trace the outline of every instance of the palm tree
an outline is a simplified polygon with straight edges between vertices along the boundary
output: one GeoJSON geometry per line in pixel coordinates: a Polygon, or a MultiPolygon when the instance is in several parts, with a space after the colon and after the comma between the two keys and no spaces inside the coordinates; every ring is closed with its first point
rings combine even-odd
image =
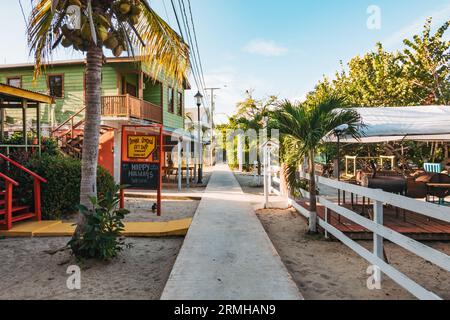
{"type": "Polygon", "coordinates": [[[298,186],[297,171],[303,158],[308,158],[310,180],[309,184],[311,216],[309,226],[309,230],[312,234],[316,232],[316,210],[317,212],[315,169],[314,162],[317,148],[322,144],[324,138],[337,127],[346,124],[349,126],[345,133],[357,138],[358,134],[357,129],[360,123],[360,116],[355,110],[346,108],[345,101],[341,98],[334,95],[322,95],[311,99],[303,104],[294,104],[289,101],[284,101],[274,113],[275,120],[278,124],[283,141],[284,159],[286,166],[285,176],[290,190],[294,190],[298,186]]]}
{"type": "MultiPolygon", "coordinates": [[[[35,80],[40,74],[42,65],[51,57],[52,51],[60,45],[82,52],[86,54],[86,107],[82,167],[82,177],[80,193],[80,203],[88,208],[90,204],[89,198],[97,195],[96,178],[97,174],[101,103],[101,75],[105,48],[111,50],[114,56],[119,57],[125,51],[150,69],[155,76],[164,69],[164,76],[171,77],[176,83],[181,84],[184,80],[189,69],[189,52],[188,47],[177,34],[150,6],[147,0],[33,0],[27,31],[30,50],[34,55],[36,68],[34,75],[35,80]],[[70,21],[71,16],[70,12],[74,5],[80,9],[81,13],[78,18],[81,28],[76,29],[70,21]]],[[[80,214],[78,224],[77,233],[83,229],[84,219],[80,214]]]]}

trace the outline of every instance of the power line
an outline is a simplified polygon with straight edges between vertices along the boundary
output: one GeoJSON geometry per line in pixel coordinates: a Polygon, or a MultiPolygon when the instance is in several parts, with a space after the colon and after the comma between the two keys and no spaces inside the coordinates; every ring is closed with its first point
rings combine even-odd
{"type": "Polygon", "coordinates": [[[204,87],[204,85],[201,80],[201,78],[199,75],[199,69],[197,61],[196,53],[195,48],[193,45],[193,43],[189,25],[188,24],[186,13],[184,9],[184,3],[182,4],[181,0],[178,0],[178,4],[180,8],[183,24],[185,28],[185,30],[187,34],[187,38],[189,45],[192,49],[193,63],[194,70],[197,74],[197,78],[199,79],[199,83],[204,87]]]}
{"type": "MultiPolygon", "coordinates": [[[[194,42],[194,38],[191,33],[191,29],[186,11],[186,7],[183,0],[178,0],[183,21],[187,35],[189,44],[192,49],[193,64],[193,68],[194,80],[196,80],[197,86],[206,98],[207,94],[205,87],[206,87],[202,70],[200,67],[201,62],[199,58],[198,46],[194,42]],[[197,77],[198,81],[195,79],[197,77]]],[[[204,105],[206,108],[207,104],[203,99],[204,105]]]]}
{"type": "Polygon", "coordinates": [[[204,74],[202,62],[199,49],[196,31],[193,16],[192,11],[191,4],[190,0],[188,0],[188,3],[191,21],[192,26],[193,30],[197,53],[200,65],[200,69],[202,76],[205,87],[206,85],[204,79],[204,74]]]}
{"type": "Polygon", "coordinates": [[[194,38],[191,34],[191,28],[189,24],[189,20],[187,16],[184,0],[182,0],[183,9],[183,13],[186,20],[186,24],[187,24],[192,47],[195,57],[196,55],[196,60],[198,64],[197,67],[199,74],[200,79],[204,88],[206,87],[206,84],[204,80],[204,77],[202,65],[198,48],[198,43],[196,39],[195,28],[193,21],[192,14],[191,16],[192,28],[194,32],[194,38]]]}
{"type": "Polygon", "coordinates": [[[181,36],[184,42],[184,37],[181,27],[180,22],[178,16],[177,9],[176,11],[175,5],[173,1],[174,0],[171,0],[171,2],[174,13],[177,23],[181,36]]]}
{"type": "Polygon", "coordinates": [[[166,0],[162,0],[164,9],[166,16],[167,19],[170,25],[171,23],[172,25],[171,20],[169,16],[165,1],[166,0]]]}
{"type": "Polygon", "coordinates": [[[28,27],[28,21],[27,21],[23,6],[21,0],[19,0],[19,4],[23,18],[26,26],[28,27]]]}
{"type": "MultiPolygon", "coordinates": [[[[184,42],[185,41],[186,41],[180,21],[178,14],[178,12],[175,5],[174,0],[171,0],[171,3],[172,7],[181,36],[184,42]]],[[[194,68],[192,68],[194,80],[198,89],[204,94],[203,86],[199,84],[199,80],[197,78],[196,61],[194,56],[194,64],[191,66],[194,68]]],[[[186,27],[186,24],[184,20],[184,17],[182,13],[182,9],[180,4],[178,1],[178,3],[185,28],[185,32],[186,31],[190,30],[186,27]]],[[[189,33],[188,36],[188,41],[190,44],[189,37],[189,33]]]]}

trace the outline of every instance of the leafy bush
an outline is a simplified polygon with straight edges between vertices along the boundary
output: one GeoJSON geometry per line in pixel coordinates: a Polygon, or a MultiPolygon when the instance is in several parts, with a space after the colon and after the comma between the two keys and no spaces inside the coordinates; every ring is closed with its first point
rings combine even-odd
{"type": "Polygon", "coordinates": [[[60,155],[60,148],[59,148],[57,140],[53,138],[42,138],[41,144],[42,146],[42,153],[49,156],[55,156],[60,155]]]}
{"type": "MultiPolygon", "coordinates": [[[[45,154],[40,157],[35,156],[26,162],[21,162],[28,168],[44,178],[49,182],[41,184],[41,198],[43,219],[57,219],[77,212],[78,206],[80,199],[79,195],[81,178],[81,161],[77,159],[60,156],[50,156],[45,154]]],[[[32,191],[33,182],[29,176],[18,170],[12,170],[11,177],[19,182],[20,186],[16,190],[16,195],[24,203],[33,204],[32,191]]],[[[100,196],[114,190],[115,186],[114,178],[102,167],[98,167],[98,174],[97,178],[98,194],[100,196]]]]}
{"type": "Polygon", "coordinates": [[[124,229],[124,225],[123,220],[130,211],[123,209],[118,209],[118,205],[120,200],[118,196],[119,187],[115,187],[112,191],[109,191],[98,199],[91,197],[92,209],[83,206],[79,206],[80,212],[84,216],[85,222],[83,229],[76,233],[68,244],[72,251],[72,254],[78,259],[96,259],[106,261],[116,257],[119,252],[123,250],[125,243],[121,237],[121,233],[124,229]]]}

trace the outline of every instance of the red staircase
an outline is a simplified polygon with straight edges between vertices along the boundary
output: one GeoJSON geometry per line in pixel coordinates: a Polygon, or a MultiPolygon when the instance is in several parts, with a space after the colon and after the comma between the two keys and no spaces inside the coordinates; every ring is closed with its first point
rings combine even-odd
{"type": "MultiPolygon", "coordinates": [[[[79,119],[82,115],[86,108],[84,107],[69,118],[56,128],[52,132],[51,136],[57,140],[60,148],[63,153],[69,156],[80,159],[82,158],[82,153],[84,138],[84,129],[85,119],[79,119]]],[[[101,126],[100,131],[100,136],[111,131],[112,129],[106,126],[101,126]]]]}
{"type": "Polygon", "coordinates": [[[41,221],[41,183],[47,183],[46,180],[35,173],[29,170],[13,160],[0,153],[0,159],[6,161],[10,166],[14,166],[32,177],[34,181],[33,183],[34,191],[34,207],[20,205],[17,200],[13,196],[13,188],[19,186],[19,183],[15,181],[3,173],[0,172],[0,179],[3,183],[3,190],[0,186],[0,230],[11,230],[13,223],[24,220],[33,219],[37,221],[41,221]]]}

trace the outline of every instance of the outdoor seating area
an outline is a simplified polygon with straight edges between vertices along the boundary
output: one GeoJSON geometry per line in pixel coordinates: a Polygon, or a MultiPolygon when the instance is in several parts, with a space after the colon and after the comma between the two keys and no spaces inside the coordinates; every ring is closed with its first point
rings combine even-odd
{"type": "Polygon", "coordinates": [[[388,107],[374,108],[355,108],[361,117],[361,121],[364,125],[359,128],[359,138],[331,135],[327,138],[327,142],[338,142],[338,162],[344,161],[344,172],[334,175],[347,182],[373,189],[380,189],[387,192],[403,195],[410,198],[423,200],[441,205],[449,204],[445,199],[450,196],[449,150],[450,138],[448,123],[450,119],[450,110],[444,106],[430,106],[425,109],[417,107],[406,107],[392,108],[388,107]],[[352,155],[345,155],[342,161],[340,158],[341,149],[348,150],[359,150],[352,155]],[[385,154],[373,155],[372,151],[379,152],[384,149],[385,154]],[[423,153],[423,147],[430,151],[423,153]],[[419,152],[420,156],[415,155],[419,152]]]}
{"type": "Polygon", "coordinates": [[[442,206],[448,203],[444,200],[450,196],[450,175],[446,172],[426,170],[430,167],[424,167],[424,170],[419,170],[409,174],[404,174],[395,170],[378,170],[374,167],[372,171],[364,170],[359,170],[354,180],[358,185],[372,189],[380,189],[387,192],[403,195],[410,198],[417,199],[424,199],[428,202],[438,203],[442,206]]]}

